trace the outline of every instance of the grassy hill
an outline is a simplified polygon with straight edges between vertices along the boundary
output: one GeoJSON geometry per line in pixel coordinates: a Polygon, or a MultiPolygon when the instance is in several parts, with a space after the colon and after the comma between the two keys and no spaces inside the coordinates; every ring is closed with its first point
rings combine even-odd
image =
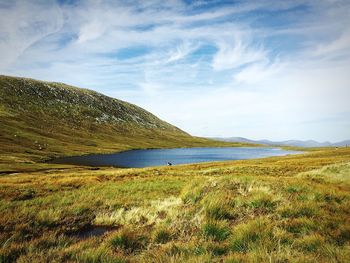
{"type": "MultiPolygon", "coordinates": [[[[24,78],[0,76],[0,161],[5,162],[19,162],[24,160],[28,162],[48,157],[66,155],[79,155],[88,153],[111,152],[136,148],[177,147],[212,145],[229,145],[207,139],[194,137],[162,120],[145,110],[132,104],[106,96],[90,90],[77,88],[60,83],[47,82],[24,78]]],[[[244,145],[238,143],[230,145],[244,145]]]]}

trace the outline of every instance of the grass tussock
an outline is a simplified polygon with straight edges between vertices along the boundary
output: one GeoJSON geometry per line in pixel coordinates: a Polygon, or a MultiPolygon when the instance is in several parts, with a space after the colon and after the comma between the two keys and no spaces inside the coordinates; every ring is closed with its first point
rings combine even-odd
{"type": "Polygon", "coordinates": [[[114,236],[111,237],[110,241],[110,245],[115,249],[121,250],[125,253],[129,254],[130,253],[135,253],[139,251],[140,251],[146,247],[148,241],[146,236],[141,234],[136,231],[133,231],[128,229],[124,229],[118,233],[114,236]]]}
{"type": "Polygon", "coordinates": [[[160,228],[155,230],[154,237],[153,239],[155,243],[162,244],[169,242],[172,238],[172,232],[165,228],[160,228]]]}
{"type": "Polygon", "coordinates": [[[246,252],[254,249],[257,247],[265,247],[269,245],[273,242],[273,234],[272,229],[273,225],[267,220],[262,218],[259,218],[254,220],[247,223],[243,223],[238,225],[234,228],[232,240],[231,238],[230,243],[230,247],[233,252],[246,252]]]}
{"type": "Polygon", "coordinates": [[[203,229],[203,234],[204,238],[209,239],[216,241],[223,241],[227,239],[230,234],[231,231],[229,227],[225,222],[220,221],[216,221],[214,222],[208,222],[204,224],[203,229]]]}

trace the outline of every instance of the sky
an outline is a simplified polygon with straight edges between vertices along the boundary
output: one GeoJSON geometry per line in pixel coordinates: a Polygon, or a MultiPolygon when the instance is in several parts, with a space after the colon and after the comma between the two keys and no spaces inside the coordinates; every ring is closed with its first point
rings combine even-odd
{"type": "Polygon", "coordinates": [[[350,0],[269,0],[261,1],[151,0],[146,1],[114,0],[0,0],[0,74],[27,77],[43,80],[61,82],[80,87],[92,89],[112,97],[124,100],[141,106],[159,117],[196,136],[221,137],[241,136],[256,139],[284,140],[289,139],[311,139],[334,142],[350,138],[350,0]]]}

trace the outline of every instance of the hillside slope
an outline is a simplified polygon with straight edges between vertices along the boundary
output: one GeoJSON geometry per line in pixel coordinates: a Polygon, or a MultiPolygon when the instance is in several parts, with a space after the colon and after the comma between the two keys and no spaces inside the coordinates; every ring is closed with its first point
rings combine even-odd
{"type": "Polygon", "coordinates": [[[202,145],[206,144],[211,145],[213,141],[193,137],[181,130],[160,119],[143,109],[132,104],[106,96],[90,90],[77,88],[60,83],[53,83],[24,78],[0,76],[0,153],[3,161],[10,152],[11,158],[22,155],[26,157],[37,158],[65,155],[73,155],[96,152],[107,152],[138,148],[188,146],[202,145]]]}

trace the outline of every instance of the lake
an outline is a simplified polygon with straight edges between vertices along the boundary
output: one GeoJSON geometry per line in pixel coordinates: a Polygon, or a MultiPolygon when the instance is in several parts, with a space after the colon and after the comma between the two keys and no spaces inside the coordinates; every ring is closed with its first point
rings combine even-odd
{"type": "Polygon", "coordinates": [[[167,165],[169,161],[172,165],[183,164],[188,164],[206,162],[250,159],[261,158],[273,156],[281,156],[291,154],[302,153],[298,151],[289,151],[278,148],[262,147],[221,147],[219,148],[186,148],[164,149],[155,149],[133,150],[110,154],[101,154],[67,157],[59,158],[52,161],[53,163],[66,164],[71,164],[93,166],[112,166],[128,168],[136,168],[167,165]]]}

